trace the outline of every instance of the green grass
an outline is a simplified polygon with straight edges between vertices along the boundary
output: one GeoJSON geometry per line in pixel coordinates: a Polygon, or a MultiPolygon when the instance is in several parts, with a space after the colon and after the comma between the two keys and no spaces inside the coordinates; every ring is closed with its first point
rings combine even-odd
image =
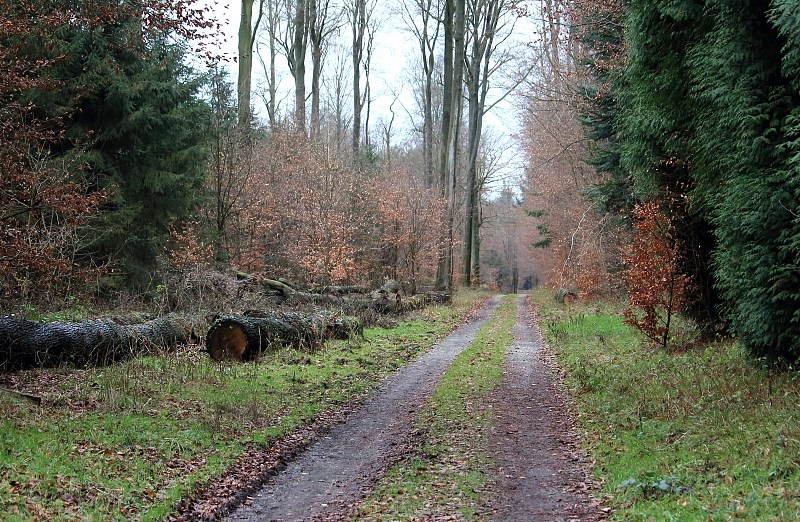
{"type": "Polygon", "coordinates": [[[481,512],[490,486],[485,470],[491,466],[490,455],[486,448],[486,439],[492,419],[482,406],[482,399],[500,382],[506,349],[511,341],[511,329],[515,321],[515,296],[508,296],[489,321],[483,325],[472,345],[455,359],[435,389],[416,422],[416,446],[411,455],[389,469],[372,494],[362,503],[356,516],[357,520],[427,520],[441,515],[454,516],[453,520],[484,520],[486,513],[481,512]]]}
{"type": "Polygon", "coordinates": [[[81,370],[59,369],[27,371],[4,377],[15,387],[45,398],[41,407],[0,391],[0,520],[159,520],[173,511],[176,504],[196,487],[220,476],[249,445],[267,445],[323,412],[368,392],[386,375],[420,354],[457,325],[463,314],[485,296],[462,292],[452,307],[433,307],[391,329],[367,329],[364,340],[331,342],[313,355],[288,349],[270,354],[253,364],[216,364],[195,350],[161,357],[144,357],[109,367],[81,370]]]}
{"type": "Polygon", "coordinates": [[[550,346],[558,353],[559,362],[566,373],[566,382],[576,400],[582,437],[595,463],[595,477],[602,482],[607,504],[615,510],[613,520],[750,520],[779,521],[800,520],[800,376],[797,372],[774,373],[749,358],[739,344],[733,342],[717,343],[671,355],[644,343],[638,333],[621,323],[621,306],[602,304],[573,305],[568,309],[543,300],[541,320],[550,346]]]}

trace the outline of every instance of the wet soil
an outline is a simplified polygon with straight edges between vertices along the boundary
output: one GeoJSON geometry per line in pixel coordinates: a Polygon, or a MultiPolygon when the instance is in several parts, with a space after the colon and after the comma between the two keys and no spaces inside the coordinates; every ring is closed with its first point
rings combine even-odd
{"type": "MultiPolygon", "coordinates": [[[[268,449],[254,449],[240,459],[244,470],[248,463],[259,462],[254,471],[226,478],[190,502],[176,520],[218,519],[226,512],[228,521],[349,521],[360,500],[367,495],[389,466],[411,450],[414,418],[453,359],[470,345],[480,327],[501,301],[496,296],[472,318],[423,356],[388,379],[369,400],[355,407],[330,414],[296,435],[268,449]]],[[[605,515],[590,493],[594,485],[588,478],[588,463],[580,453],[567,399],[544,346],[535,316],[525,296],[520,296],[512,346],[508,349],[502,384],[492,392],[485,407],[491,410],[497,420],[491,434],[489,450],[494,454],[496,465],[489,473],[495,485],[487,510],[495,521],[601,521],[605,515]]]]}
{"type": "Polygon", "coordinates": [[[490,448],[497,466],[493,471],[495,496],[490,503],[494,521],[539,521],[558,522],[603,520],[604,514],[598,502],[588,494],[594,485],[588,477],[588,463],[580,452],[573,419],[557,371],[550,365],[536,317],[525,296],[519,296],[517,304],[517,320],[512,332],[513,341],[507,352],[502,382],[490,395],[489,406],[496,420],[490,440],[490,448]]]}

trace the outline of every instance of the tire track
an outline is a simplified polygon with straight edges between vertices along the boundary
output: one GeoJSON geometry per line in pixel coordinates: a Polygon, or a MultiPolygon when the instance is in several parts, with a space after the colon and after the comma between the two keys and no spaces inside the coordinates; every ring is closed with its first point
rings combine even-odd
{"type": "Polygon", "coordinates": [[[490,504],[493,515],[491,520],[499,522],[540,521],[561,522],[602,520],[604,516],[597,503],[588,492],[591,482],[588,478],[585,461],[578,450],[577,437],[565,394],[556,375],[544,360],[544,346],[538,325],[531,315],[527,296],[519,296],[517,303],[517,319],[512,332],[513,341],[507,352],[503,381],[490,395],[489,405],[496,419],[488,450],[494,455],[496,466],[493,471],[495,495],[490,504]]]}
{"type": "Polygon", "coordinates": [[[407,366],[390,378],[379,388],[374,397],[353,413],[341,424],[333,428],[328,435],[313,445],[282,472],[267,483],[264,488],[228,517],[228,521],[277,521],[342,520],[346,518],[358,501],[368,493],[387,467],[403,455],[406,443],[412,430],[414,418],[453,359],[472,343],[478,330],[502,300],[499,296],[493,298],[482,308],[473,321],[461,326],[413,363],[407,366]]]}

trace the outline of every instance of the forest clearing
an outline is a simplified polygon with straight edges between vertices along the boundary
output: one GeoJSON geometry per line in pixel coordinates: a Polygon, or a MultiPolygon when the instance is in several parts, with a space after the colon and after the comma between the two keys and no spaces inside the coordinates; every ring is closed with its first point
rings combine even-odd
{"type": "Polygon", "coordinates": [[[800,359],[800,29],[796,0],[38,0],[0,0],[0,517],[11,520],[329,519],[334,520],[800,520],[797,363],[800,359]]]}

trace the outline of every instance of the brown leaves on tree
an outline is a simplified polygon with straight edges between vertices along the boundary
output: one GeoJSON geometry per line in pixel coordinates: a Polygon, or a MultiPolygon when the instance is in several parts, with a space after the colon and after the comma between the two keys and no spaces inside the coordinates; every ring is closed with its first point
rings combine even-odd
{"type": "Polygon", "coordinates": [[[665,209],[657,200],[636,205],[634,212],[634,235],[632,245],[628,248],[624,258],[627,265],[625,274],[630,302],[629,307],[624,311],[625,322],[641,331],[650,340],[666,348],[669,341],[671,323],[675,313],[680,312],[686,303],[686,294],[689,283],[689,277],[679,271],[682,248],[680,241],[675,238],[675,231],[668,204],[665,209]]]}
{"type": "Polygon", "coordinates": [[[221,187],[215,193],[228,198],[207,211],[208,220],[216,223],[225,255],[233,265],[248,272],[267,272],[272,277],[285,277],[304,285],[357,284],[386,277],[410,281],[433,277],[441,207],[440,197],[426,188],[407,170],[365,174],[337,160],[325,149],[302,135],[276,132],[252,150],[230,146],[238,151],[234,164],[239,165],[238,171],[215,172],[213,165],[211,179],[221,187]]]}

